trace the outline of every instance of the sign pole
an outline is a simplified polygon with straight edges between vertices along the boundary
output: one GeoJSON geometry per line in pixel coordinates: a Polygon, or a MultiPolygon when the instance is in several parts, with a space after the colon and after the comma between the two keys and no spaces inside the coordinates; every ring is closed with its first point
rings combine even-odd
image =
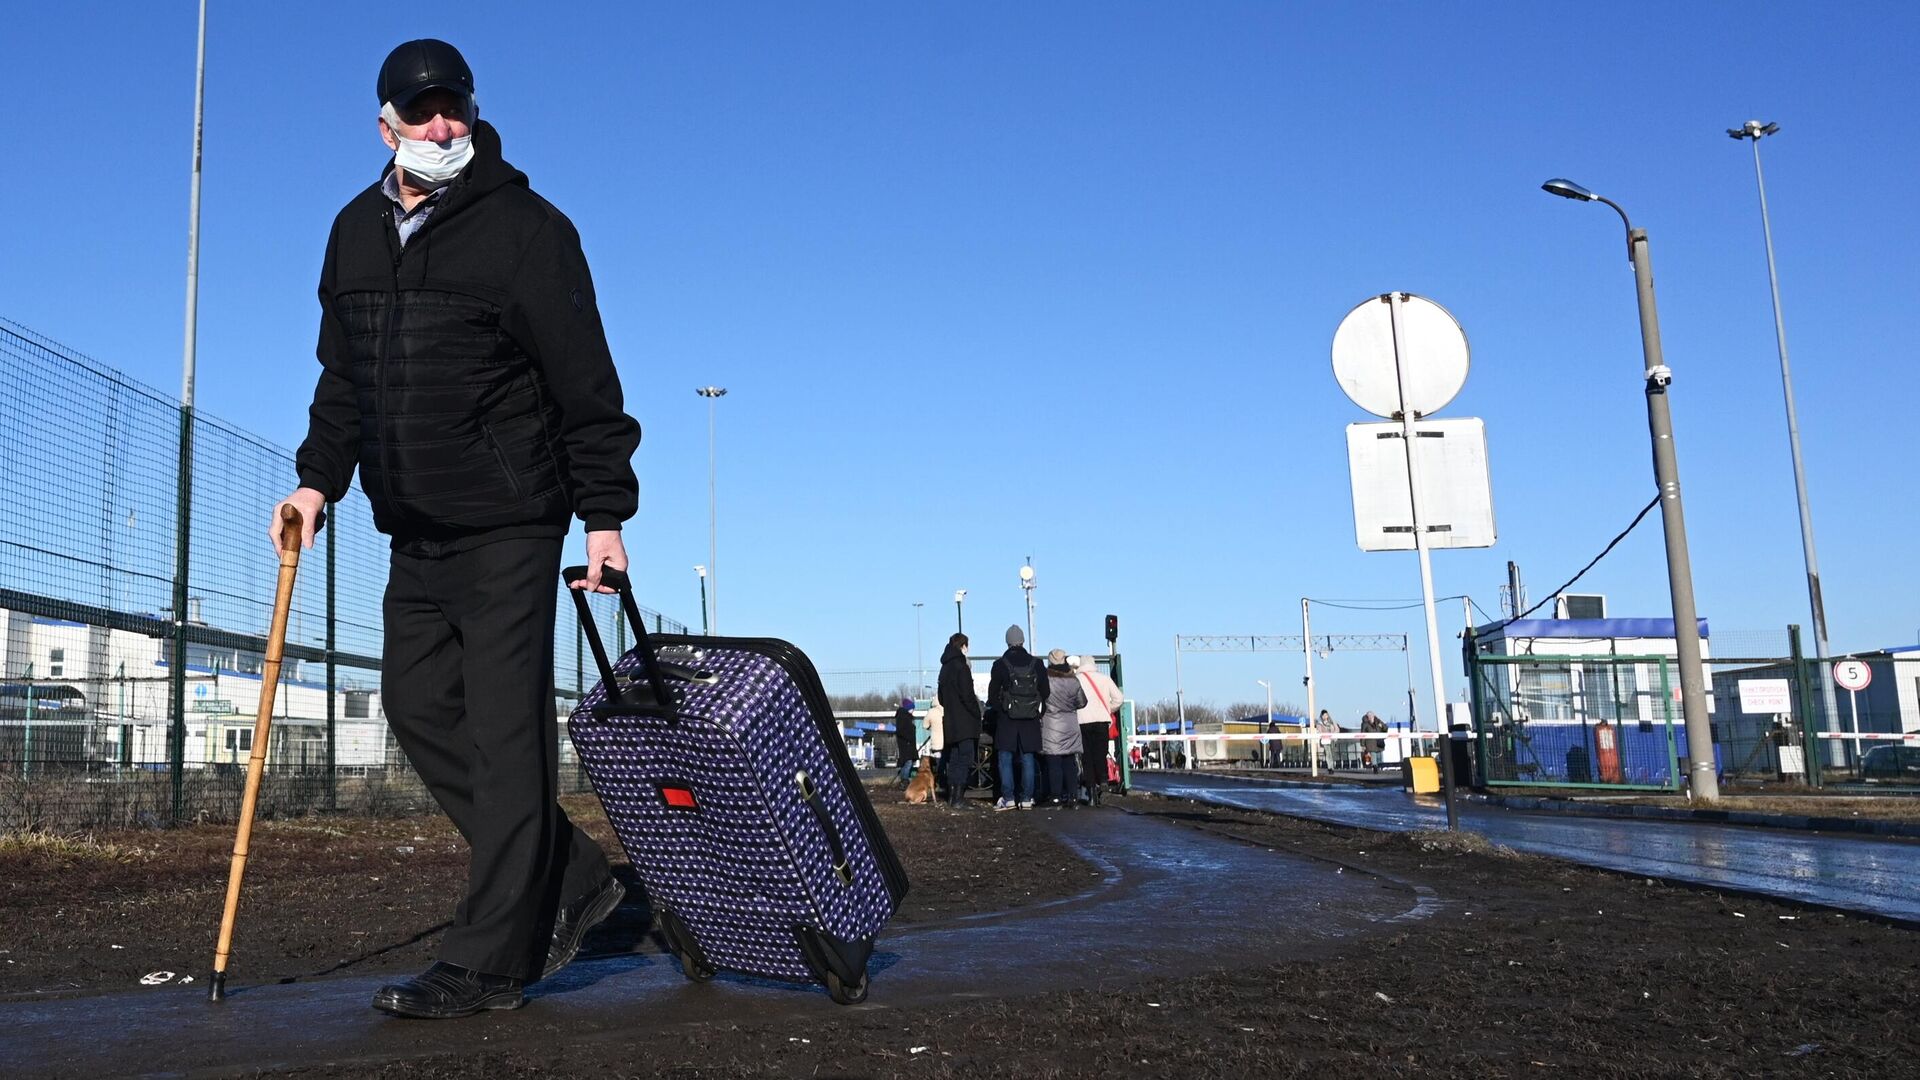
{"type": "Polygon", "coordinates": [[[1870,665],[1856,659],[1847,659],[1835,662],[1832,666],[1833,681],[1849,692],[1851,728],[1851,751],[1847,756],[1848,763],[1853,764],[1853,758],[1859,755],[1859,733],[1857,705],[1857,692],[1869,686],[1872,680],[1872,670],[1870,665]]]}
{"type": "Polygon", "coordinates": [[[1440,735],[1442,797],[1446,807],[1448,830],[1457,829],[1450,731],[1446,714],[1443,669],[1439,650],[1436,612],[1430,558],[1421,512],[1421,489],[1413,411],[1408,405],[1407,380],[1400,349],[1399,310],[1404,294],[1391,293],[1382,298],[1388,303],[1393,335],[1394,358],[1401,409],[1402,435],[1408,470],[1412,525],[1421,578],[1432,686],[1440,735]]]}

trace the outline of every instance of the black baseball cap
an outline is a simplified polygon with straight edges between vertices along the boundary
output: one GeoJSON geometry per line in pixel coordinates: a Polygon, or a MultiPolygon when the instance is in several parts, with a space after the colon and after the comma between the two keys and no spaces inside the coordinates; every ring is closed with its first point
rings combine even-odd
{"type": "Polygon", "coordinates": [[[445,89],[472,98],[475,92],[472,73],[461,53],[450,43],[430,38],[405,42],[392,50],[381,67],[377,88],[381,104],[391,102],[397,107],[404,106],[420,94],[431,89],[445,89]]]}

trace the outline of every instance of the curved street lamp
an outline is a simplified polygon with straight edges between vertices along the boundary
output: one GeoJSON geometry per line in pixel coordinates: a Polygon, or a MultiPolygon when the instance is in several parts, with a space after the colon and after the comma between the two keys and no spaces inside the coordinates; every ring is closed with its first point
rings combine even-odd
{"type": "MultiPolygon", "coordinates": [[[[1616,203],[1568,179],[1555,178],[1541,185],[1546,192],[1571,200],[1604,203],[1618,212],[1627,230],[1629,258],[1635,272],[1644,361],[1645,393],[1665,542],[1676,648],[1689,755],[1689,778],[1693,799],[1717,801],[1718,789],[1711,729],[1707,712],[1700,640],[1668,395],[1672,372],[1663,362],[1647,231],[1633,226],[1625,210],[1616,203]]],[[[1443,732],[1446,728],[1443,703],[1435,703],[1441,714],[1443,732]]]]}

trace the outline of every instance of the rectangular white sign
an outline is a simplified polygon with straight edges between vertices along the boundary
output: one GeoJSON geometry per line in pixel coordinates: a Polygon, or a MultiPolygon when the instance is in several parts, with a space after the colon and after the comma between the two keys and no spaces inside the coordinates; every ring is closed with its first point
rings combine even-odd
{"type": "MultiPolygon", "coordinates": [[[[1491,547],[1497,540],[1492,504],[1484,422],[1476,417],[1416,421],[1414,447],[1421,478],[1421,515],[1430,549],[1491,547]]],[[[1363,551],[1413,551],[1412,507],[1402,426],[1398,422],[1352,424],[1346,428],[1357,543],[1363,551]]]]}
{"type": "Polygon", "coordinates": [[[1738,683],[1741,711],[1747,714],[1788,714],[1792,713],[1790,681],[1786,679],[1740,679],[1738,683]]]}

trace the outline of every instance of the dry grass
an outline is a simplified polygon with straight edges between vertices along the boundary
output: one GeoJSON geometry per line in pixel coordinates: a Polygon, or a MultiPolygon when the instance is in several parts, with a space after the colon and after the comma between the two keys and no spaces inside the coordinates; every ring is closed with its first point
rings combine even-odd
{"type": "Polygon", "coordinates": [[[1809,796],[1724,796],[1713,804],[1691,804],[1680,798],[1649,797],[1607,801],[1696,809],[1711,809],[1787,815],[1920,822],[1920,797],[1905,798],[1840,795],[1809,796]]]}
{"type": "Polygon", "coordinates": [[[90,835],[68,836],[42,832],[18,831],[0,832],[0,859],[46,858],[70,863],[76,862],[130,863],[143,861],[153,856],[153,850],[130,844],[102,840],[90,835]]]}

